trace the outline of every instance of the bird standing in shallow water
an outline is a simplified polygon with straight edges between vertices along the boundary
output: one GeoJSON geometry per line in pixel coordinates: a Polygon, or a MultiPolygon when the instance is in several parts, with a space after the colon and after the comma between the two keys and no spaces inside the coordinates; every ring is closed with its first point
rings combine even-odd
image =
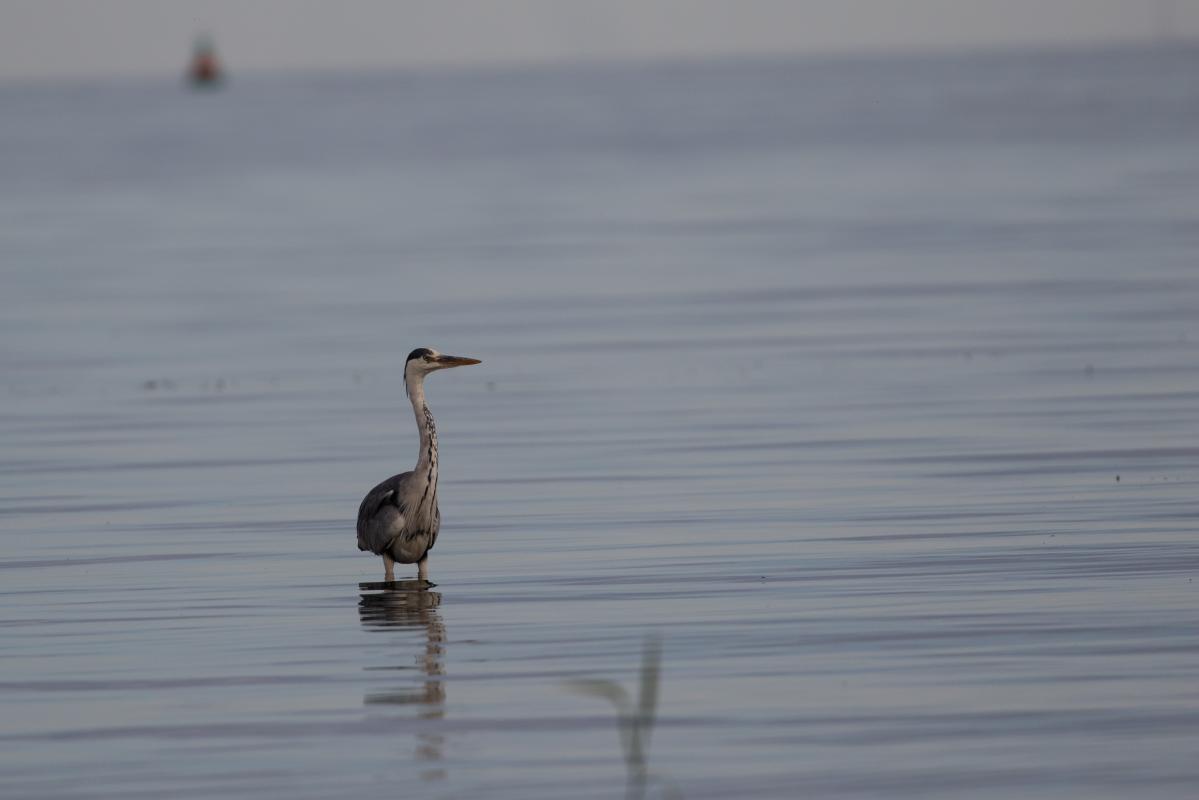
{"type": "Polygon", "coordinates": [[[386,581],[394,581],[393,563],[417,563],[419,580],[427,581],[428,551],[432,549],[439,531],[440,517],[437,501],[438,460],[436,427],[425,400],[424,377],[435,370],[482,363],[477,359],[444,355],[428,348],[419,348],[409,353],[404,370],[405,388],[414,410],[420,438],[420,450],[416,470],[393,476],[374,487],[361,502],[357,522],[358,549],[381,555],[384,561],[386,581]]]}

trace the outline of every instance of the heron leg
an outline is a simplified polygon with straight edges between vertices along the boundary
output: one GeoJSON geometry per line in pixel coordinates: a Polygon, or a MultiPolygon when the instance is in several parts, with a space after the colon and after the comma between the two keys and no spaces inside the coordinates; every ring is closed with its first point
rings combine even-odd
{"type": "Polygon", "coordinates": [[[384,580],[389,582],[394,581],[394,573],[393,569],[394,561],[390,554],[386,552],[381,555],[382,556],[385,568],[385,575],[384,580]]]}
{"type": "Polygon", "coordinates": [[[427,553],[418,561],[418,580],[428,582],[428,556],[427,553]]]}

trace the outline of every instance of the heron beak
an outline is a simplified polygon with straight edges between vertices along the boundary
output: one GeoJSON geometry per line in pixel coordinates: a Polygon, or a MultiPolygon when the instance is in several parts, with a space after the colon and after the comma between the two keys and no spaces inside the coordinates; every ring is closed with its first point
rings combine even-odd
{"type": "Polygon", "coordinates": [[[446,368],[478,364],[482,361],[473,358],[443,355],[437,357],[436,362],[439,368],[446,368]]]}

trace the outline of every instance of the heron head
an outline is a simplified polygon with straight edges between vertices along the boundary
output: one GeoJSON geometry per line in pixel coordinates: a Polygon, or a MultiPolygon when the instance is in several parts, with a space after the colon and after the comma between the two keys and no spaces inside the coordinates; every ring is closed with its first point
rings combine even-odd
{"type": "Polygon", "coordinates": [[[477,359],[464,357],[445,355],[428,348],[417,348],[408,355],[405,370],[406,374],[411,370],[414,376],[423,376],[437,370],[461,366],[472,365],[482,363],[477,359]]]}

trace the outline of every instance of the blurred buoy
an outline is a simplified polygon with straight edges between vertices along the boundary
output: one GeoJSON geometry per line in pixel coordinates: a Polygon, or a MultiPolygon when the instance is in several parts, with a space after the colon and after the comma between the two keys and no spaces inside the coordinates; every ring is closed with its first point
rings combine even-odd
{"type": "Polygon", "coordinates": [[[193,87],[202,88],[214,88],[220,86],[224,80],[224,74],[216,55],[216,51],[211,39],[205,35],[197,38],[194,46],[192,59],[188,69],[188,79],[193,87]]]}

